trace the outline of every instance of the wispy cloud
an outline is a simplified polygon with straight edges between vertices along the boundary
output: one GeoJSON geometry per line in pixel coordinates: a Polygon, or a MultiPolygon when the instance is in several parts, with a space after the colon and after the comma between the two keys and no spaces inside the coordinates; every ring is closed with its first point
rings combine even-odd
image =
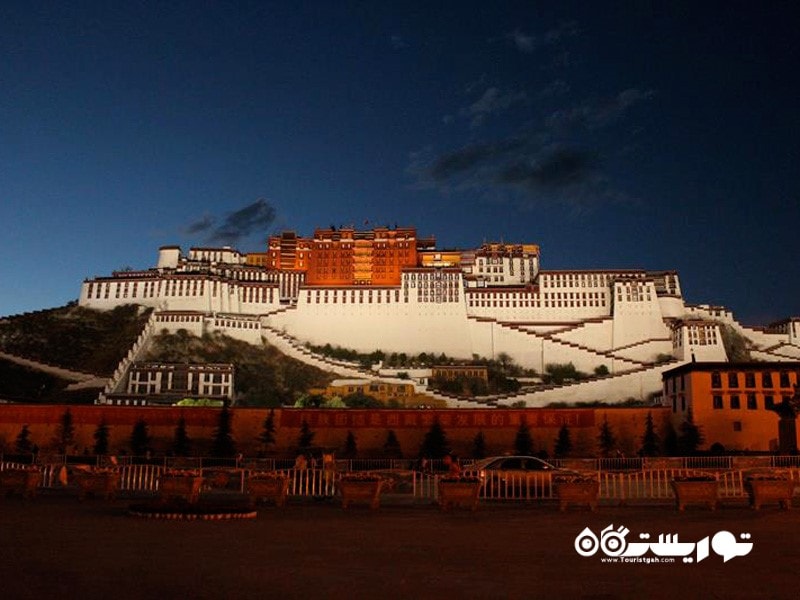
{"type": "Polygon", "coordinates": [[[655,92],[651,90],[641,90],[634,88],[630,88],[621,92],[616,96],[599,101],[588,101],[572,107],[556,110],[547,117],[546,124],[550,129],[564,129],[574,127],[584,127],[590,129],[603,127],[618,119],[634,106],[655,96],[655,92]]]}
{"type": "Polygon", "coordinates": [[[489,115],[500,113],[507,110],[517,104],[528,102],[528,94],[524,91],[514,91],[512,90],[504,91],[496,87],[488,87],[480,97],[468,106],[463,108],[459,112],[459,116],[470,119],[470,125],[473,129],[483,124],[489,115]]]}
{"type": "Polygon", "coordinates": [[[214,219],[211,215],[206,215],[198,220],[188,225],[185,229],[185,233],[189,235],[193,235],[207,231],[214,226],[214,219]]]}
{"type": "Polygon", "coordinates": [[[513,32],[506,34],[505,38],[519,51],[527,54],[531,54],[538,48],[545,46],[554,45],[562,41],[566,38],[575,36],[579,34],[579,29],[577,23],[573,21],[562,23],[558,26],[543,33],[539,34],[526,33],[519,29],[515,29],[513,32]]]}
{"type": "Polygon", "coordinates": [[[540,98],[550,98],[564,95],[570,91],[571,87],[567,82],[562,79],[556,79],[548,84],[537,93],[540,98]]]}
{"type": "MultiPolygon", "coordinates": [[[[417,186],[437,189],[444,193],[472,191],[486,197],[495,197],[503,190],[513,193],[523,207],[550,201],[586,208],[604,202],[632,201],[630,197],[615,185],[607,173],[601,153],[597,148],[607,146],[608,134],[605,130],[622,121],[631,108],[652,98],[656,94],[651,90],[629,88],[609,98],[584,102],[557,110],[537,121],[538,127],[529,124],[504,137],[474,141],[438,155],[429,150],[415,154],[408,170],[415,177],[417,186]]],[[[482,96],[461,112],[461,116],[470,116],[474,119],[505,110],[516,102],[527,101],[527,95],[502,93],[496,88],[489,88],[482,96]]],[[[555,94],[566,88],[566,83],[557,80],[548,86],[548,94],[555,94]]]]}
{"type": "Polygon", "coordinates": [[[401,35],[391,35],[389,40],[391,45],[393,49],[398,50],[403,49],[408,47],[408,44],[401,35]]]}
{"type": "Polygon", "coordinates": [[[523,149],[529,144],[529,140],[524,137],[516,137],[492,142],[467,145],[457,150],[440,156],[433,160],[426,170],[428,175],[433,181],[442,182],[471,170],[477,166],[505,157],[512,153],[523,149]]]}
{"type": "Polygon", "coordinates": [[[185,234],[192,235],[203,234],[206,241],[210,243],[219,244],[234,245],[243,239],[254,233],[264,231],[275,221],[276,211],[273,205],[265,199],[260,199],[239,209],[229,213],[220,220],[210,215],[206,215],[200,219],[188,225],[184,230],[185,234]]]}
{"type": "Polygon", "coordinates": [[[627,195],[613,186],[604,172],[601,158],[598,153],[578,146],[560,143],[549,143],[547,134],[532,133],[487,143],[468,145],[441,156],[433,156],[429,148],[412,155],[409,172],[417,178],[416,187],[435,189],[446,195],[454,193],[475,193],[488,200],[513,199],[517,207],[524,210],[547,204],[565,204],[581,214],[602,203],[630,201],[627,195]]]}
{"type": "Polygon", "coordinates": [[[569,147],[556,147],[544,150],[534,157],[527,161],[519,161],[503,166],[497,174],[497,181],[502,184],[520,185],[529,188],[562,187],[582,183],[589,181],[595,166],[596,157],[587,151],[569,147]]]}

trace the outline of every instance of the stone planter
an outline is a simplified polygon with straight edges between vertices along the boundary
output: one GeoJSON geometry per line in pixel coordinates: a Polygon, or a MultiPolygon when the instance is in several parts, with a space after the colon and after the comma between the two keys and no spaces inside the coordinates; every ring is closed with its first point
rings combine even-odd
{"type": "Polygon", "coordinates": [[[252,504],[256,504],[261,500],[269,500],[274,502],[276,506],[281,507],[285,505],[290,481],[288,477],[276,475],[269,475],[267,476],[256,474],[245,479],[245,492],[248,496],[252,504]]]}
{"type": "Polygon", "coordinates": [[[24,497],[31,498],[35,497],[37,493],[37,489],[42,477],[41,472],[38,468],[34,467],[28,468],[13,468],[0,471],[0,491],[6,494],[18,494],[24,497]]]}
{"type": "Polygon", "coordinates": [[[575,504],[586,504],[593,513],[597,508],[599,489],[599,483],[594,480],[588,480],[584,481],[556,481],[552,484],[555,495],[559,502],[559,510],[564,512],[570,503],[575,504]]]}
{"type": "Polygon", "coordinates": [[[191,504],[198,502],[201,487],[203,483],[203,477],[198,474],[162,474],[159,478],[159,497],[164,501],[168,501],[172,499],[182,499],[191,504]]]}
{"type": "Polygon", "coordinates": [[[342,508],[347,509],[350,504],[354,502],[364,502],[368,503],[371,509],[377,509],[380,504],[380,495],[384,482],[380,479],[350,479],[342,478],[339,482],[339,489],[342,499],[342,508]]]}
{"type": "Polygon", "coordinates": [[[684,479],[671,480],[671,486],[675,496],[677,511],[684,511],[687,504],[698,504],[705,505],[712,511],[716,509],[719,503],[719,498],[718,493],[719,485],[716,480],[684,479]]]}
{"type": "Polygon", "coordinates": [[[765,503],[778,503],[781,508],[788,510],[791,508],[791,503],[796,483],[789,478],[783,479],[775,478],[771,479],[765,478],[748,478],[745,483],[745,488],[749,497],[751,507],[756,510],[760,509],[761,505],[765,503]]]}
{"type": "Polygon", "coordinates": [[[78,469],[71,472],[71,478],[77,486],[79,491],[78,500],[84,500],[88,495],[92,495],[104,498],[110,500],[115,498],[120,486],[121,475],[118,469],[78,469]]]}
{"type": "Polygon", "coordinates": [[[481,487],[481,483],[479,480],[471,481],[465,481],[441,479],[438,486],[439,503],[442,510],[446,511],[455,506],[463,506],[468,508],[473,511],[477,509],[481,487]]]}

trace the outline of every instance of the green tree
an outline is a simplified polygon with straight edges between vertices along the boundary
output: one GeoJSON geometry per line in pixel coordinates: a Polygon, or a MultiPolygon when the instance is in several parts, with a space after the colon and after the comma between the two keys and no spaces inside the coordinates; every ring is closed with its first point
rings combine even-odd
{"type": "Polygon", "coordinates": [[[478,459],[485,458],[487,453],[486,450],[486,446],[485,437],[481,429],[475,436],[473,440],[473,458],[478,459]]]}
{"type": "Polygon", "coordinates": [[[572,449],[572,443],[569,427],[565,424],[560,429],[555,444],[554,453],[557,458],[568,457],[572,449]]]}
{"type": "Polygon", "coordinates": [[[515,454],[524,456],[531,455],[533,451],[533,442],[529,427],[526,421],[523,420],[516,433],[514,444],[514,450],[515,454]]]}
{"type": "Polygon", "coordinates": [[[678,456],[680,452],[679,448],[678,435],[671,421],[668,421],[665,426],[663,436],[663,450],[665,455],[670,456],[678,456]]]}
{"type": "Polygon", "coordinates": [[[312,445],[315,434],[311,429],[306,419],[303,419],[301,424],[300,433],[298,439],[298,451],[302,453],[308,452],[312,445]]]}
{"type": "Polygon", "coordinates": [[[594,374],[597,376],[605,376],[609,374],[609,370],[607,366],[603,364],[601,364],[594,369],[594,374]]]}
{"type": "Polygon", "coordinates": [[[585,378],[585,374],[579,371],[575,367],[572,362],[564,364],[552,363],[545,365],[545,373],[550,382],[556,384],[560,384],[567,380],[576,380],[585,378]]]}
{"type": "Polygon", "coordinates": [[[55,440],[55,444],[59,452],[63,454],[67,453],[69,449],[74,443],[74,434],[75,430],[73,417],[70,410],[68,408],[61,416],[56,432],[55,440]]]}
{"type": "Polygon", "coordinates": [[[275,442],[275,437],[276,429],[274,421],[274,409],[271,409],[264,421],[262,426],[262,430],[258,440],[263,444],[264,451],[268,451],[275,442]]]}
{"type": "Polygon", "coordinates": [[[397,459],[402,458],[402,452],[401,447],[394,430],[389,430],[387,433],[387,437],[383,447],[384,455],[388,458],[393,458],[397,459]]]}
{"type": "Polygon", "coordinates": [[[191,441],[187,433],[185,417],[181,416],[178,421],[174,433],[172,450],[176,456],[185,456],[189,455],[191,448],[191,441]]]}
{"type": "Polygon", "coordinates": [[[652,413],[648,412],[645,422],[645,430],[641,440],[641,447],[639,451],[639,455],[648,457],[657,456],[659,452],[659,439],[655,430],[652,413]]]}
{"type": "Polygon", "coordinates": [[[347,395],[341,398],[345,405],[351,408],[383,408],[383,404],[375,398],[360,391],[347,395]]]}
{"type": "Polygon", "coordinates": [[[133,455],[138,456],[144,455],[149,451],[150,439],[149,432],[147,423],[143,418],[139,418],[135,423],[133,427],[130,440],[131,452],[133,455]]]}
{"type": "Polygon", "coordinates": [[[733,363],[742,362],[747,362],[751,360],[750,349],[752,342],[738,332],[730,324],[720,324],[720,335],[723,346],[729,361],[733,363]]]}
{"type": "Polygon", "coordinates": [[[343,453],[343,457],[351,459],[356,457],[358,452],[357,443],[355,436],[352,431],[348,431],[347,434],[343,453]]]}
{"type": "Polygon", "coordinates": [[[705,441],[701,428],[694,423],[691,407],[687,413],[686,417],[679,427],[678,442],[679,451],[685,456],[690,456],[696,454],[699,448],[705,441]]]}
{"type": "Polygon", "coordinates": [[[598,437],[598,441],[600,449],[601,455],[607,458],[615,448],[616,444],[616,438],[606,416],[605,415],[602,423],[598,437]]]}
{"type": "Polygon", "coordinates": [[[109,448],[109,428],[105,420],[102,418],[93,435],[94,443],[93,450],[96,455],[104,455],[108,454],[109,448]]]}
{"type": "Polygon", "coordinates": [[[428,431],[425,435],[420,450],[420,456],[435,459],[440,459],[450,453],[450,447],[445,432],[437,418],[433,423],[428,431]]]}
{"type": "Polygon", "coordinates": [[[24,424],[16,438],[15,443],[15,451],[18,453],[23,454],[32,452],[33,448],[33,444],[30,438],[29,425],[24,424]]]}
{"type": "Polygon", "coordinates": [[[232,437],[232,420],[233,416],[226,403],[219,414],[217,426],[214,432],[214,436],[212,442],[212,455],[218,457],[231,457],[236,454],[236,450],[234,441],[232,437]]]}

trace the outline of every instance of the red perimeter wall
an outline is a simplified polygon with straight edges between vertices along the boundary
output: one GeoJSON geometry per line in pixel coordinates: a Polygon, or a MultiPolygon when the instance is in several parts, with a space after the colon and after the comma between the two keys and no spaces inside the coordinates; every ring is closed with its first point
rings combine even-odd
{"type": "MultiPolygon", "coordinates": [[[[426,433],[435,420],[439,419],[454,453],[470,457],[474,438],[480,430],[484,433],[488,454],[501,454],[512,451],[517,430],[523,421],[529,425],[536,449],[552,454],[554,442],[562,425],[569,426],[575,456],[595,455],[599,430],[606,417],[623,453],[629,457],[638,450],[647,414],[651,413],[659,434],[670,417],[668,408],[650,408],[568,409],[413,409],[409,410],[309,409],[274,409],[277,442],[273,452],[291,455],[296,447],[303,419],[315,434],[314,445],[342,450],[349,430],[355,435],[360,456],[380,456],[388,431],[394,429],[405,457],[415,457],[426,433]]],[[[120,454],[127,451],[133,426],[140,417],[147,423],[154,451],[168,453],[178,420],[183,416],[196,453],[203,454],[208,452],[220,409],[206,408],[180,408],[38,405],[0,405],[0,449],[13,453],[14,442],[22,426],[28,424],[32,440],[43,450],[52,448],[58,425],[66,410],[70,409],[75,427],[75,452],[92,451],[94,430],[103,419],[110,429],[111,452],[120,454]]],[[[255,454],[261,449],[258,438],[270,409],[233,408],[233,437],[238,449],[246,454],[255,454]]]]}

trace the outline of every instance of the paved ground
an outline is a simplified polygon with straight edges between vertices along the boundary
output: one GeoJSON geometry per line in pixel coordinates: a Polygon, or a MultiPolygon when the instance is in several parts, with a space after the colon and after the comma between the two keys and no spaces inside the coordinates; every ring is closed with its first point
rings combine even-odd
{"type": "Polygon", "coordinates": [[[156,521],[125,516],[129,501],[108,502],[52,495],[26,501],[16,497],[0,499],[0,597],[7,600],[22,598],[149,598],[529,598],[578,598],[593,599],[636,598],[797,598],[800,578],[800,510],[784,512],[772,507],[753,512],[743,506],[727,506],[714,513],[698,508],[679,514],[670,506],[601,507],[595,514],[579,509],[560,514],[553,505],[484,505],[475,513],[459,510],[443,514],[433,505],[384,505],[377,511],[356,507],[344,512],[335,501],[291,504],[285,508],[260,507],[257,520],[200,522],[156,521]],[[580,557],[573,548],[576,536],[587,526],[597,533],[611,523],[629,527],[628,542],[639,541],[639,533],[678,533],[680,541],[696,542],[721,530],[751,534],[752,552],[726,562],[715,554],[696,564],[621,564],[604,564],[598,556],[580,557]]]}

